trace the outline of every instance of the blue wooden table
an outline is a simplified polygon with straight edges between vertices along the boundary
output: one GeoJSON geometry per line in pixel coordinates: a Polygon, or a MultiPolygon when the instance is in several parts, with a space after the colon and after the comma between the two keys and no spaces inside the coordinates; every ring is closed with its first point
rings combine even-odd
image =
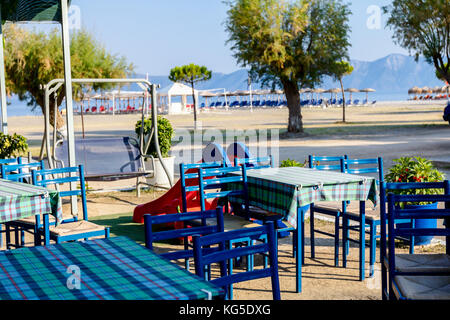
{"type": "MultiPolygon", "coordinates": [[[[287,221],[297,229],[296,236],[297,249],[296,256],[296,291],[301,293],[301,267],[303,260],[304,232],[303,228],[304,222],[304,216],[310,205],[322,201],[360,201],[361,225],[365,226],[365,201],[371,199],[375,204],[376,200],[377,186],[374,178],[329,171],[324,171],[298,167],[289,167],[285,168],[270,168],[247,170],[247,181],[249,204],[273,212],[282,214],[287,221]]],[[[365,229],[361,227],[362,231],[360,245],[360,280],[364,279],[365,244],[364,237],[365,229]]],[[[243,203],[243,199],[233,197],[232,201],[243,203]]],[[[242,184],[237,184],[232,187],[242,188],[242,184]]]]}
{"type": "Polygon", "coordinates": [[[204,280],[161,257],[144,247],[125,237],[91,240],[83,242],[74,242],[48,246],[28,247],[10,251],[0,252],[0,300],[191,300],[210,299],[224,294],[222,289],[204,280]]]}

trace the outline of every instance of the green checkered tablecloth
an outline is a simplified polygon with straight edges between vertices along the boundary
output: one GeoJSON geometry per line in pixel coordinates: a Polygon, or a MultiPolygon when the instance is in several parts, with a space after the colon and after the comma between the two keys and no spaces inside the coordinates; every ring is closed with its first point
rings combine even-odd
{"type": "MultiPolygon", "coordinates": [[[[377,186],[374,178],[336,172],[330,171],[324,171],[298,167],[290,167],[286,168],[249,169],[247,173],[249,200],[249,204],[275,213],[282,214],[289,223],[295,227],[297,224],[297,208],[321,201],[365,201],[369,199],[376,205],[376,200],[377,186]]],[[[234,202],[243,203],[243,199],[233,198],[229,200],[234,202]]],[[[242,184],[233,184],[233,188],[237,189],[242,188],[242,184]]]]}
{"type": "Polygon", "coordinates": [[[125,237],[110,238],[60,244],[48,246],[28,247],[0,253],[0,299],[11,300],[190,300],[213,298],[223,294],[222,289],[204,280],[156,254],[144,247],[125,237]]]}
{"type": "Polygon", "coordinates": [[[58,224],[61,220],[62,216],[62,211],[61,200],[58,192],[53,190],[49,190],[43,187],[1,179],[0,180],[0,223],[3,223],[25,218],[30,216],[48,214],[54,215],[58,224]]]}

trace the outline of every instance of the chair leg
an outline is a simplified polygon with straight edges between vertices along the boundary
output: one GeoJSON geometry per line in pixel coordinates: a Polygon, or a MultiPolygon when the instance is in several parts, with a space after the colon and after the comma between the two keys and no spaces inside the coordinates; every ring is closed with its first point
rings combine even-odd
{"type": "Polygon", "coordinates": [[[347,264],[347,258],[349,250],[349,239],[348,241],[349,236],[349,232],[348,228],[349,224],[349,220],[344,214],[343,219],[343,243],[342,242],[343,250],[343,267],[346,268],[347,264]]]}
{"type": "Polygon", "coordinates": [[[20,246],[23,247],[25,246],[25,233],[24,229],[21,228],[20,233],[20,238],[21,242],[20,246]]]}
{"type": "Polygon", "coordinates": [[[374,269],[376,253],[376,236],[375,238],[376,232],[376,226],[372,221],[370,224],[370,260],[369,277],[373,277],[374,275],[374,269]]]}
{"type": "Polygon", "coordinates": [[[7,250],[10,250],[11,248],[11,238],[10,234],[11,230],[9,225],[6,225],[5,228],[5,234],[6,232],[5,241],[6,241],[5,245],[7,250]]]}
{"type": "Polygon", "coordinates": [[[359,256],[360,281],[363,281],[365,278],[365,201],[360,201],[360,217],[359,234],[360,232],[359,239],[359,246],[360,252],[359,256]]]}
{"type": "Polygon", "coordinates": [[[340,238],[339,236],[340,226],[339,221],[340,223],[340,216],[338,215],[336,215],[335,220],[335,266],[338,267],[339,265],[339,242],[340,238]]]}
{"type": "Polygon", "coordinates": [[[314,259],[315,257],[315,244],[314,225],[314,212],[313,207],[311,204],[310,213],[310,240],[311,254],[311,258],[314,259]]]}

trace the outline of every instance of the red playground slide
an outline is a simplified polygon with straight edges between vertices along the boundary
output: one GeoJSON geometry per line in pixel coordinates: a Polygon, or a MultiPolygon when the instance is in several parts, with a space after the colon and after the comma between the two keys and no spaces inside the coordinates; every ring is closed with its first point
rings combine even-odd
{"type": "MultiPolygon", "coordinates": [[[[179,180],[169,191],[159,198],[151,202],[139,205],[134,209],[133,220],[136,223],[144,223],[144,214],[159,215],[182,212],[182,199],[181,180],[179,180]]],[[[203,151],[203,155],[202,159],[206,162],[221,161],[225,160],[228,166],[232,166],[232,164],[229,160],[225,151],[220,145],[211,142],[203,151]]],[[[186,192],[187,210],[188,212],[201,211],[200,197],[198,191],[186,192]]],[[[206,201],[205,206],[205,210],[213,210],[217,208],[218,198],[206,201]]],[[[198,179],[191,179],[186,181],[186,185],[198,185],[198,179]]],[[[186,173],[195,173],[195,169],[186,171],[186,173]]]]}

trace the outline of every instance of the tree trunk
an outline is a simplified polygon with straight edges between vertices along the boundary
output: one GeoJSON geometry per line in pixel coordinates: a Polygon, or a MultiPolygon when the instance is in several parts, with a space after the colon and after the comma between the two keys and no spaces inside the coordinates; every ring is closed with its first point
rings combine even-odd
{"type": "MultiPolygon", "coordinates": [[[[57,110],[56,116],[54,110],[55,104],[55,100],[53,96],[51,96],[49,100],[49,113],[50,117],[49,122],[52,127],[55,122],[55,115],[56,117],[56,128],[59,129],[65,126],[65,120],[63,116],[59,110],[57,110]]],[[[37,104],[40,106],[42,111],[43,115],[45,115],[45,107],[44,92],[40,91],[39,94],[35,95],[37,104]]],[[[57,100],[56,102],[58,106],[60,106],[64,100],[65,94],[61,91],[58,95],[57,100]]]]}
{"type": "Polygon", "coordinates": [[[287,106],[289,111],[288,128],[288,133],[303,133],[303,125],[301,111],[300,99],[300,95],[297,83],[289,80],[284,80],[286,81],[282,81],[287,101],[287,106]]]}
{"type": "Polygon", "coordinates": [[[345,124],[346,120],[346,107],[345,94],[342,78],[343,77],[339,78],[342,92],[343,102],[343,121],[345,124]]]}

